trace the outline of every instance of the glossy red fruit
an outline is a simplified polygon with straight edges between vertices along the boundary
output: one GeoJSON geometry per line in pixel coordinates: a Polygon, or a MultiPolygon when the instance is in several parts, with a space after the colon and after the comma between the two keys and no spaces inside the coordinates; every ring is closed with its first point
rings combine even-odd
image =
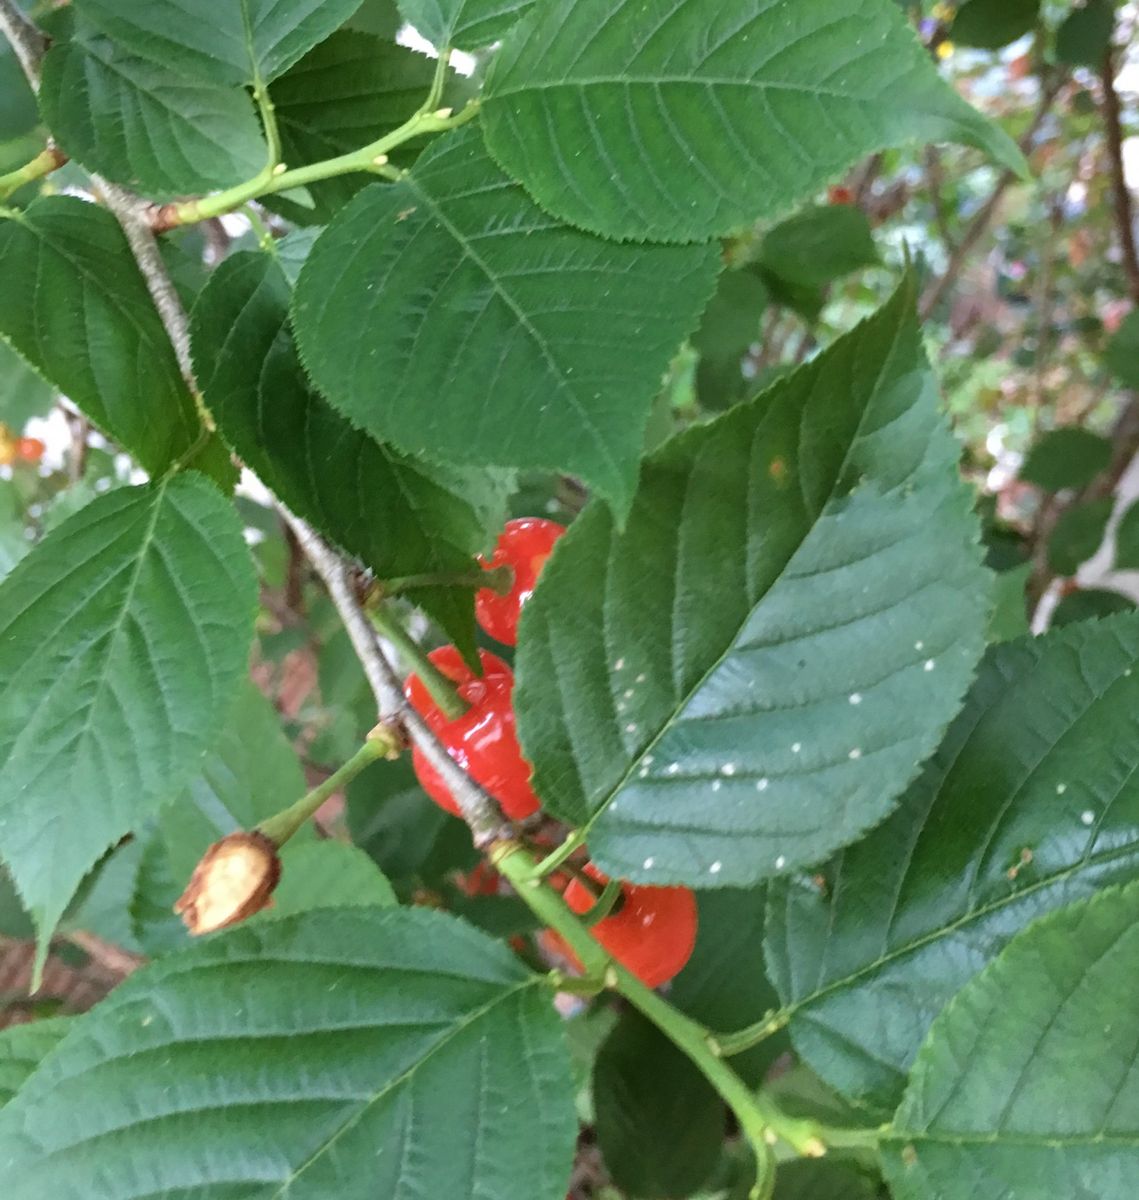
{"type": "MultiPolygon", "coordinates": [[[[429,653],[429,660],[445,675],[456,683],[458,694],[470,707],[461,717],[451,720],[439,709],[416,674],[409,677],[405,684],[405,695],[430,728],[438,735],[452,758],[497,799],[507,817],[519,821],[537,812],[540,804],[530,785],[531,766],[524,760],[517,739],[512,705],[513,673],[507,664],[488,651],[479,651],[484,676],[475,676],[455,646],[444,646],[429,653]]],[[[413,751],[413,768],[422,786],[435,802],[451,814],[461,814],[443,780],[416,747],[413,751]]]]}
{"type": "MultiPolygon", "coordinates": [[[[618,908],[590,929],[591,935],[618,961],[649,987],[657,987],[673,978],[686,964],[694,948],[697,925],[697,910],[693,891],[683,887],[652,887],[624,882],[618,908]]],[[[575,913],[585,913],[594,905],[595,898],[581,881],[574,878],[563,893],[566,903],[575,913]]],[[[598,884],[598,895],[607,882],[606,877],[590,864],[584,872],[598,884]]]]}
{"type": "Polygon", "coordinates": [[[500,875],[488,862],[479,862],[470,871],[457,874],[455,878],[456,887],[465,894],[472,897],[497,895],[499,890],[500,875]]]}
{"type": "Polygon", "coordinates": [[[523,518],[507,522],[490,558],[480,560],[485,570],[508,566],[514,574],[510,590],[503,595],[490,588],[479,589],[475,598],[476,619],[485,632],[505,645],[515,645],[517,641],[517,627],[521,609],[534,590],[540,571],[558,539],[566,531],[560,524],[540,518],[523,518]]]}
{"type": "Polygon", "coordinates": [[[19,458],[28,463],[38,463],[41,459],[45,450],[45,444],[42,440],[32,437],[20,437],[16,443],[16,452],[19,458]]]}

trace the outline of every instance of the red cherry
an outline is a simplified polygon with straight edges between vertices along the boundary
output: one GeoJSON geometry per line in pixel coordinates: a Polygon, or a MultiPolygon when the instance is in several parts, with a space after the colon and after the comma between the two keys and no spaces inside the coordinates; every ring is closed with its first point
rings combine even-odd
{"type": "Polygon", "coordinates": [[[515,645],[517,641],[517,627],[521,609],[533,591],[540,571],[558,539],[565,531],[564,527],[554,522],[540,518],[523,518],[507,522],[489,559],[481,558],[482,567],[487,570],[509,566],[514,573],[510,589],[506,594],[500,594],[491,588],[480,589],[475,596],[476,619],[485,632],[504,645],[515,645]]]}
{"type": "MultiPolygon", "coordinates": [[[[452,721],[440,710],[416,674],[408,677],[404,690],[409,702],[443,743],[451,757],[497,799],[508,818],[519,821],[534,814],[541,806],[530,786],[531,767],[523,757],[517,740],[512,702],[513,672],[500,658],[484,650],[479,652],[484,676],[476,677],[453,645],[430,651],[429,660],[446,676],[456,683],[459,696],[470,705],[465,713],[452,721]]],[[[413,751],[413,768],[424,789],[441,808],[455,815],[461,815],[446,785],[416,747],[413,751]]]]}
{"type": "Polygon", "coordinates": [[[832,205],[850,205],[854,204],[855,200],[854,194],[850,188],[840,185],[836,185],[828,188],[828,202],[832,205]]]}
{"type": "MultiPolygon", "coordinates": [[[[590,933],[611,955],[649,987],[657,987],[671,979],[683,968],[693,952],[697,926],[697,912],[694,894],[685,887],[652,887],[624,882],[618,909],[591,927],[590,933]]],[[[574,878],[563,893],[566,903],[575,913],[586,913],[597,900],[579,879],[574,878]]],[[[586,864],[585,873],[603,888],[607,878],[591,864],[586,864]]],[[[572,952],[565,946],[562,950],[573,960],[572,952]]]]}
{"type": "Polygon", "coordinates": [[[497,871],[487,862],[479,862],[468,872],[457,874],[455,878],[456,887],[465,894],[472,897],[492,895],[498,895],[500,877],[497,871]]]}
{"type": "Polygon", "coordinates": [[[40,439],[32,437],[20,437],[16,443],[16,453],[19,458],[26,462],[34,464],[39,462],[45,450],[45,443],[40,439]]]}

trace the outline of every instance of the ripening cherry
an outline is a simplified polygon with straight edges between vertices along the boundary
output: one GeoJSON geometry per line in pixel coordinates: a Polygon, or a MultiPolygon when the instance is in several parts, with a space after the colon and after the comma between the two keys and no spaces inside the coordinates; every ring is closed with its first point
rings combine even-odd
{"type": "Polygon", "coordinates": [[[521,609],[534,590],[539,573],[565,528],[558,523],[540,518],[522,518],[507,522],[489,559],[479,559],[485,570],[509,566],[513,575],[510,590],[503,595],[491,588],[480,589],[475,596],[476,619],[485,632],[505,645],[516,645],[517,629],[521,609]]]}
{"type": "MultiPolygon", "coordinates": [[[[445,646],[429,652],[429,660],[456,685],[457,693],[469,706],[466,712],[453,720],[441,711],[417,675],[409,675],[404,688],[407,699],[445,746],[452,759],[497,799],[507,817],[519,821],[534,814],[541,806],[529,783],[532,768],[523,757],[517,740],[512,702],[513,674],[507,663],[485,650],[479,652],[484,676],[476,677],[455,646],[445,646]]],[[[413,768],[424,790],[442,808],[457,816],[462,814],[440,776],[416,747],[413,751],[413,768]]]]}
{"type": "MultiPolygon", "coordinates": [[[[690,958],[695,944],[697,917],[695,897],[691,890],[680,886],[656,887],[623,882],[619,902],[612,912],[590,928],[591,935],[619,962],[649,987],[658,987],[678,974],[690,958]]],[[[565,889],[564,900],[575,913],[583,914],[593,907],[597,899],[580,879],[574,878],[565,889]]],[[[591,864],[586,864],[585,873],[598,884],[598,896],[609,880],[591,864]]],[[[556,934],[546,944],[562,944],[557,948],[573,962],[576,957],[556,934]]]]}
{"type": "Polygon", "coordinates": [[[23,461],[32,464],[37,464],[41,459],[45,450],[45,444],[42,440],[32,437],[20,437],[16,442],[16,454],[23,461]]]}

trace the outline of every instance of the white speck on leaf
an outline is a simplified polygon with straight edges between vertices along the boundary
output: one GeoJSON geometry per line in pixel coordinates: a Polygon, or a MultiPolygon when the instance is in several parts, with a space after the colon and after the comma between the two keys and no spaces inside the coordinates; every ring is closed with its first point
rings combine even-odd
{"type": "Polygon", "coordinates": [[[914,643],[915,650],[920,651],[924,648],[924,641],[919,640],[914,643]]]}
{"type": "Polygon", "coordinates": [[[792,744],[791,749],[792,753],[798,754],[802,749],[802,745],[799,741],[792,744]]]}
{"type": "Polygon", "coordinates": [[[848,697],[850,705],[859,705],[862,701],[862,694],[855,692],[848,697]]]}
{"type": "Polygon", "coordinates": [[[623,657],[617,660],[614,664],[614,670],[619,671],[623,669],[625,665],[625,661],[623,657]]]}
{"type": "Polygon", "coordinates": [[[650,856],[644,860],[643,867],[646,870],[650,870],[654,866],[655,860],[654,858],[650,856]]]}
{"type": "Polygon", "coordinates": [[[934,659],[927,659],[924,664],[924,669],[926,672],[930,672],[934,670],[936,664],[934,659]]]}
{"type": "Polygon", "coordinates": [[[761,777],[756,783],[756,790],[761,792],[767,790],[769,780],[765,777],[761,777]]]}
{"type": "Polygon", "coordinates": [[[735,763],[724,763],[720,769],[720,773],[725,776],[730,776],[734,775],[737,769],[735,763]]]}
{"type": "Polygon", "coordinates": [[[848,758],[852,760],[857,760],[861,758],[862,752],[860,748],[856,747],[849,751],[848,758]]]}
{"type": "Polygon", "coordinates": [[[1060,783],[1056,785],[1056,794],[1061,795],[1065,793],[1067,789],[1067,783],[1060,783]]]}
{"type": "Polygon", "coordinates": [[[1094,823],[1095,815],[1092,810],[1084,810],[1081,814],[1080,819],[1083,825],[1090,826],[1094,823]]]}
{"type": "Polygon", "coordinates": [[[711,864],[708,871],[712,874],[718,874],[722,868],[722,864],[719,860],[711,864]]]}
{"type": "Polygon", "coordinates": [[[786,860],[784,856],[780,855],[775,861],[775,868],[779,870],[783,869],[786,864],[786,860]]]}
{"type": "Polygon", "coordinates": [[[669,775],[675,775],[679,773],[680,768],[678,763],[671,763],[666,769],[666,773],[669,775]]]}

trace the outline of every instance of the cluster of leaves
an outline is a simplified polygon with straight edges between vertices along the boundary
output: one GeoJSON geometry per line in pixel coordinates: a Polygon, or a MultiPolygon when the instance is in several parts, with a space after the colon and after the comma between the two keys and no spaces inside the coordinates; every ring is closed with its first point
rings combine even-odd
{"type": "MultiPolygon", "coordinates": [[[[38,107],[14,87],[6,132],[54,138],[79,198],[24,184],[0,213],[0,329],[10,425],[47,409],[57,394],[147,474],[132,485],[92,455],[72,490],[50,471],[24,480],[46,515],[0,585],[0,853],[41,946],[129,894],[112,939],[155,960],[88,1014],[8,1031],[0,1041],[0,1176],[10,1197],[320,1197],[337,1191],[558,1200],[566,1189],[581,1117],[594,1126],[611,1180],[628,1196],[748,1195],[757,1166],[725,1123],[723,1098],[661,1025],[597,1002],[566,1023],[533,948],[502,944],[535,924],[518,896],[466,896],[454,883],[476,860],[463,827],[426,803],[403,764],[374,765],[349,788],[343,840],[303,833],[287,846],[276,909],[190,949],[168,908],[201,853],[219,834],[255,825],[306,790],[301,763],[275,708],[246,678],[252,647],[264,672],[319,643],[321,712],[296,714],[310,764],[338,765],[376,717],[368,688],[327,603],[306,594],[273,516],[234,494],[234,459],[379,581],[418,579],[405,598],[470,657],[477,645],[469,575],[506,513],[561,506],[573,520],[524,612],[515,662],[518,730],[547,816],[571,828],[608,875],[700,891],[700,940],[668,996],[675,1011],[723,1035],[757,1025],[766,1036],[724,1042],[738,1076],[786,1114],[833,1131],[831,1159],[780,1165],[775,1195],[937,1197],[1135,1193],[1139,1102],[1132,1080],[1139,1026],[1126,991],[1139,957],[1134,751],[1139,623],[1132,613],[995,645],[981,527],[922,341],[912,271],[885,304],[797,368],[748,382],[764,312],[819,318],[832,280],[880,261],[866,215],[823,190],[871,151],[955,138],[1018,172],[1016,145],[949,88],[891,0],[407,0],[398,9],[357,0],[166,0],[146,5],[79,0],[52,14],[38,107]],[[109,179],[152,200],[168,270],[189,313],[190,362],[180,361],[124,232],[98,199],[109,179]],[[207,253],[185,222],[250,201],[266,235],[207,253]],[[436,46],[469,52],[473,75],[461,78],[392,40],[401,19],[436,46]],[[289,596],[302,622],[259,611],[258,596],[289,596]],[[789,1047],[799,1065],[775,1080],[767,1069],[789,1047]]],[[[1041,445],[1025,475],[1048,491],[1086,487],[1107,465],[1089,433],[1079,448],[1041,445]]]]}

